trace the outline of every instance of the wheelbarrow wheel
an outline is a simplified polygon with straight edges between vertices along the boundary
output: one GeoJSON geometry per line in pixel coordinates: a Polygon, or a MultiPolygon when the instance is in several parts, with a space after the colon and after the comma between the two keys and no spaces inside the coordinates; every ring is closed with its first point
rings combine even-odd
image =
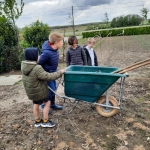
{"type": "MultiPolygon", "coordinates": [[[[118,109],[114,108],[110,108],[97,105],[96,104],[96,109],[99,114],[105,117],[110,117],[114,115],[118,112],[118,109]]],[[[113,96],[109,96],[109,106],[113,106],[118,107],[118,102],[113,96]]],[[[99,104],[104,104],[105,106],[106,102],[106,96],[102,96],[97,102],[99,104]]]]}

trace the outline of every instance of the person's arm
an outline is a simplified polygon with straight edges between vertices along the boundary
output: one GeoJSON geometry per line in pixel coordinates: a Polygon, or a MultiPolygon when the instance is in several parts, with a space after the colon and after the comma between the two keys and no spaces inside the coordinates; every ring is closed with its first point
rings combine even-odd
{"type": "Polygon", "coordinates": [[[45,62],[49,59],[49,57],[48,53],[44,52],[40,55],[39,59],[38,64],[42,65],[46,63],[45,62]]]}
{"type": "Polygon", "coordinates": [[[37,65],[35,70],[37,75],[38,79],[46,81],[50,81],[55,80],[62,76],[65,71],[64,69],[61,70],[53,73],[49,73],[45,71],[42,67],[43,66],[37,65]]]}
{"type": "Polygon", "coordinates": [[[84,49],[82,48],[81,50],[83,62],[84,64],[82,65],[87,65],[87,59],[86,54],[84,49]]]}
{"type": "Polygon", "coordinates": [[[94,60],[95,66],[98,66],[98,63],[97,56],[94,50],[93,49],[94,55],[94,60]]]}
{"type": "Polygon", "coordinates": [[[70,56],[69,51],[67,51],[66,56],[66,62],[67,68],[70,64],[70,56]]]}

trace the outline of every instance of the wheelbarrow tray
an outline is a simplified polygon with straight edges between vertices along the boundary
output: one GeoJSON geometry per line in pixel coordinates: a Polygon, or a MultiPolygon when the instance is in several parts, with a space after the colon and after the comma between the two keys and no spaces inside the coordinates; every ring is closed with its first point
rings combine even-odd
{"type": "Polygon", "coordinates": [[[107,90],[110,86],[112,86],[120,77],[124,77],[127,75],[123,74],[117,74],[111,73],[114,71],[120,69],[116,67],[100,66],[83,66],[73,65],[68,67],[67,67],[66,71],[64,75],[64,87],[65,95],[79,100],[90,102],[92,103],[97,101],[107,90]]]}

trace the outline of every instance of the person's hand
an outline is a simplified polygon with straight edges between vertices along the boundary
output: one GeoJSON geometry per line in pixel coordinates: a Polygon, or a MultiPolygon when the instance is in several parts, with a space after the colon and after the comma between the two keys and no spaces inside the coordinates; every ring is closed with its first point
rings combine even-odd
{"type": "Polygon", "coordinates": [[[65,69],[63,69],[59,70],[63,73],[65,73],[65,69]]]}

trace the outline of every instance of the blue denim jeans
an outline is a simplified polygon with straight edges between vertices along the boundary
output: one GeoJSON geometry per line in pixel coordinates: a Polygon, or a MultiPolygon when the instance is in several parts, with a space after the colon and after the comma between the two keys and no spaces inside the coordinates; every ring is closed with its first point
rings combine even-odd
{"type": "MultiPolygon", "coordinates": [[[[55,95],[50,89],[49,92],[48,98],[51,102],[51,105],[54,105],[55,103],[55,95]]],[[[56,89],[56,81],[54,80],[52,81],[48,81],[47,84],[49,87],[55,91],[56,89]]],[[[43,109],[44,108],[44,104],[45,103],[41,104],[41,108],[43,109]]]]}
{"type": "MultiPolygon", "coordinates": [[[[55,91],[56,89],[56,81],[55,80],[53,81],[48,81],[47,83],[50,88],[55,91]]],[[[53,97],[56,95],[50,90],[49,89],[49,93],[48,97],[50,101],[52,98],[53,97]]]]}

